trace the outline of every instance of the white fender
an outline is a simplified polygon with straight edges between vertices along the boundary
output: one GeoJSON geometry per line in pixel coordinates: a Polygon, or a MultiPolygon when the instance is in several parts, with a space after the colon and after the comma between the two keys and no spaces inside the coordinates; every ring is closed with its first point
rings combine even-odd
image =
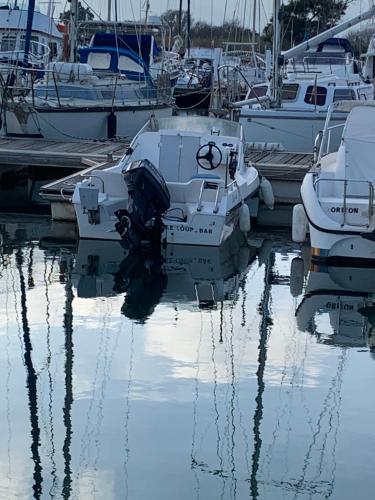
{"type": "Polygon", "coordinates": [[[301,295],[303,291],[304,277],[304,263],[303,258],[297,257],[292,260],[291,264],[290,277],[290,292],[293,297],[297,297],[301,295]]]}
{"type": "Polygon", "coordinates": [[[264,202],[267,207],[272,210],[274,209],[275,201],[274,195],[273,191],[272,186],[269,180],[263,176],[262,177],[260,183],[260,190],[261,198],[264,202]]]}
{"type": "Polygon", "coordinates": [[[307,230],[307,219],[304,208],[302,204],[298,204],[293,207],[292,228],[292,240],[297,243],[301,243],[306,240],[307,230]]]}
{"type": "Polygon", "coordinates": [[[250,213],[249,207],[244,203],[241,203],[243,204],[239,207],[239,226],[240,230],[244,233],[248,233],[251,228],[250,213]]]}

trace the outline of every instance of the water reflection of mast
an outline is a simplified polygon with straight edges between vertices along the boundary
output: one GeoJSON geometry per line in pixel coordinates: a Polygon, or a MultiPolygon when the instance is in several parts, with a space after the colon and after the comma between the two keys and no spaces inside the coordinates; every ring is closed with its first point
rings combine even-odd
{"type": "Polygon", "coordinates": [[[47,256],[45,256],[44,263],[44,280],[45,288],[46,310],[46,319],[47,333],[46,337],[47,349],[47,362],[46,366],[48,379],[49,393],[48,411],[49,415],[50,433],[51,451],[50,455],[51,461],[51,468],[52,484],[49,491],[50,496],[53,496],[57,480],[55,454],[55,442],[53,418],[53,384],[51,372],[51,362],[52,358],[51,345],[51,334],[50,311],[50,307],[51,303],[49,295],[49,289],[48,285],[50,282],[53,271],[54,262],[55,258],[53,257],[51,264],[49,275],[47,275],[47,256]]]}
{"type": "Polygon", "coordinates": [[[39,452],[40,440],[40,431],[38,417],[37,390],[37,376],[33,364],[31,355],[32,347],[30,335],[30,330],[28,322],[27,313],[26,286],[22,268],[23,260],[22,250],[18,249],[16,253],[16,263],[20,279],[21,305],[21,315],[23,332],[24,354],[24,361],[27,372],[27,379],[26,383],[27,387],[30,414],[31,432],[32,441],[31,446],[31,452],[34,465],[34,472],[33,476],[34,480],[33,488],[34,494],[34,498],[39,499],[42,494],[42,481],[43,483],[41,461],[39,452]]]}
{"type": "Polygon", "coordinates": [[[65,293],[66,293],[64,318],[63,322],[65,337],[65,394],[63,412],[63,419],[66,432],[63,445],[64,467],[64,477],[62,491],[62,497],[69,500],[72,488],[71,465],[71,455],[70,451],[72,432],[71,411],[73,400],[73,389],[72,380],[73,360],[74,356],[73,349],[73,313],[72,302],[74,297],[72,287],[70,269],[66,269],[65,293]]]}
{"type": "Polygon", "coordinates": [[[261,314],[259,346],[257,378],[257,394],[255,399],[256,405],[253,420],[254,424],[253,428],[254,436],[254,449],[252,457],[252,467],[250,479],[250,493],[252,499],[257,499],[259,494],[258,487],[258,482],[257,475],[259,467],[259,463],[262,441],[260,430],[261,422],[263,418],[263,395],[265,387],[264,382],[264,374],[267,357],[267,344],[269,333],[269,329],[271,322],[270,314],[271,284],[271,280],[274,263],[274,254],[270,254],[265,266],[264,286],[264,290],[259,308],[261,314]]]}

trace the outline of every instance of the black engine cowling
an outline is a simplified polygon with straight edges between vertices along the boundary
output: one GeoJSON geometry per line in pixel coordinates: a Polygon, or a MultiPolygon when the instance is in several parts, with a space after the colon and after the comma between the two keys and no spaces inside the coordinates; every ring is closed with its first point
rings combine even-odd
{"type": "Polygon", "coordinates": [[[124,174],[124,179],[127,185],[129,197],[128,200],[128,205],[126,209],[118,210],[115,214],[119,220],[116,224],[116,229],[119,233],[123,241],[129,246],[136,246],[140,245],[142,241],[160,242],[161,235],[163,227],[161,216],[170,206],[170,195],[164,179],[159,172],[151,162],[145,159],[140,161],[134,161],[124,174]]]}

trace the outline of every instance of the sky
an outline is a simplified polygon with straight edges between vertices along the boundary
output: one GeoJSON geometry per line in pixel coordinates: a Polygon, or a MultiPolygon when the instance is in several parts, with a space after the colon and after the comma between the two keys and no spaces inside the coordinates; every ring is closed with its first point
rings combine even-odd
{"type": "MultiPolygon", "coordinates": [[[[212,19],[213,24],[221,24],[224,19],[231,21],[235,15],[236,18],[243,19],[244,6],[246,3],[246,13],[247,25],[250,25],[250,12],[252,8],[252,0],[191,0],[191,10],[194,20],[203,20],[210,23],[212,19]]],[[[146,4],[145,0],[118,0],[119,19],[139,19],[142,8],[146,4]]],[[[159,15],[168,9],[174,9],[178,8],[179,0],[150,0],[151,7],[150,14],[155,15],[159,15]]],[[[367,10],[370,5],[374,4],[374,0],[354,0],[348,10],[347,18],[358,14],[362,11],[367,10]]],[[[107,10],[107,0],[80,0],[90,5],[102,18],[106,18],[107,10]]],[[[273,0],[260,0],[261,8],[261,22],[263,26],[266,23],[270,16],[272,8],[273,0]]],[[[65,9],[68,4],[67,0],[55,0],[55,13],[65,9]]],[[[37,0],[40,10],[46,11],[47,0],[37,0]]],[[[19,5],[27,5],[27,0],[18,0],[19,5]]],[[[188,0],[183,0],[185,8],[188,0]]]]}

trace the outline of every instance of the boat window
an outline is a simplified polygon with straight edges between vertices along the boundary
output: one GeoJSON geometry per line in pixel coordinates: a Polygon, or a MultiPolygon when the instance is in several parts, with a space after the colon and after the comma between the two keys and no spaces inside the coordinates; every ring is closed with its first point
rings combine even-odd
{"type": "Polygon", "coordinates": [[[250,88],[250,92],[248,97],[249,99],[253,98],[265,96],[267,92],[267,86],[258,86],[250,88]]]}
{"type": "Polygon", "coordinates": [[[56,57],[57,55],[57,43],[55,42],[50,42],[49,45],[50,53],[50,57],[51,59],[56,57]]]}
{"type": "Polygon", "coordinates": [[[333,102],[339,101],[346,100],[355,100],[355,93],[353,89],[336,89],[334,92],[333,102]]]}
{"type": "MultiPolygon", "coordinates": [[[[38,49],[39,45],[38,41],[38,37],[34,35],[32,35],[30,41],[30,52],[34,55],[38,55],[38,49]]],[[[25,49],[25,36],[23,35],[21,35],[19,45],[19,49],[20,51],[24,51],[25,49]]]]}
{"type": "Polygon", "coordinates": [[[109,53],[97,53],[91,52],[90,54],[89,52],[87,63],[95,70],[106,70],[110,69],[111,63],[111,54],[109,53]]]}
{"type": "Polygon", "coordinates": [[[281,97],[282,95],[282,101],[292,101],[296,99],[297,97],[299,86],[298,84],[284,84],[283,83],[281,97]]]}
{"type": "Polygon", "coordinates": [[[144,73],[144,70],[141,65],[140,65],[128,57],[120,55],[118,63],[118,69],[121,71],[127,71],[136,72],[142,74],[144,73]]]}
{"type": "Polygon", "coordinates": [[[14,51],[16,46],[16,36],[14,35],[6,35],[6,34],[2,36],[1,45],[1,51],[7,52],[10,51],[14,51]]]}
{"type": "Polygon", "coordinates": [[[319,86],[313,85],[309,86],[308,86],[304,100],[306,102],[304,103],[320,106],[324,106],[326,102],[327,89],[328,88],[319,86]]]}

